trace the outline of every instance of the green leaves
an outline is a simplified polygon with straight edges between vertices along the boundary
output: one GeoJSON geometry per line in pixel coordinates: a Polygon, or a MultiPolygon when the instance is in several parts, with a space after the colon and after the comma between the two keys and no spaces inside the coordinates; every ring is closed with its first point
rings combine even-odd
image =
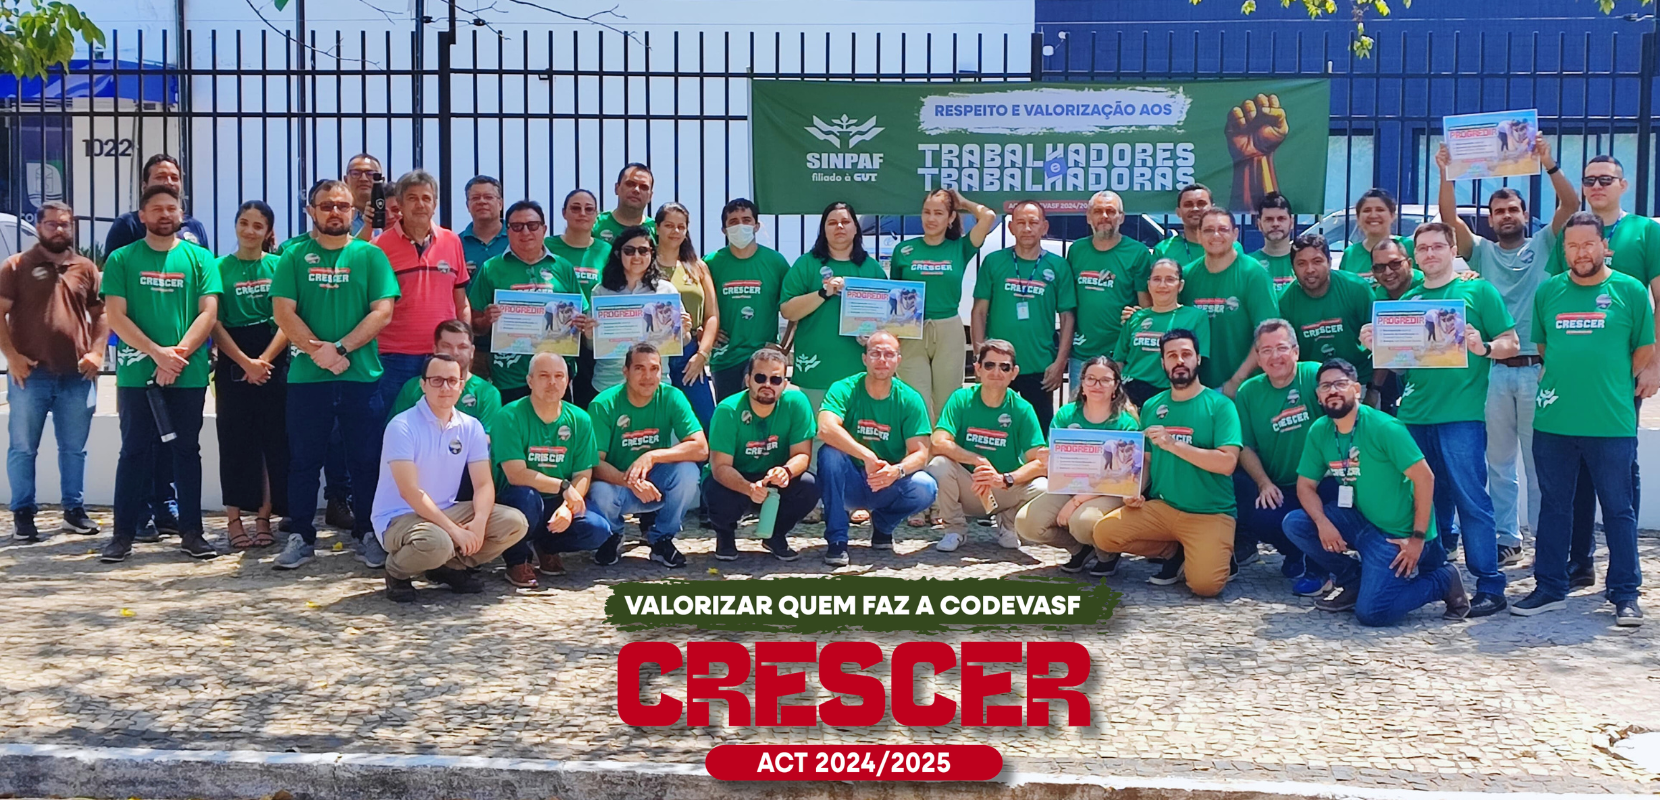
{"type": "Polygon", "coordinates": [[[78,40],[91,44],[104,44],[104,33],[83,13],[72,4],[52,0],[0,0],[0,70],[21,77],[40,77],[49,67],[67,63],[74,54],[78,40]]]}

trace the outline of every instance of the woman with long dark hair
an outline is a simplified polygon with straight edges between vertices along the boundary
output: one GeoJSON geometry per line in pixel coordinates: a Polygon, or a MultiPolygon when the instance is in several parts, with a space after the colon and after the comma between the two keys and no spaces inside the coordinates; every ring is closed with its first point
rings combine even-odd
{"type": "MultiPolygon", "coordinates": [[[[600,283],[592,289],[592,297],[645,294],[668,295],[678,298],[679,293],[663,273],[656,257],[656,246],[650,232],[642,226],[630,226],[617,235],[612,243],[612,248],[600,277],[600,283]]],[[[623,358],[596,358],[591,385],[595,395],[623,382],[623,358]]],[[[669,370],[664,370],[662,383],[670,383],[669,370]]]]}
{"type": "MultiPolygon", "coordinates": [[[[549,251],[572,265],[584,297],[590,296],[610,255],[611,245],[592,234],[599,211],[597,196],[590,190],[578,188],[568,192],[561,206],[561,215],[566,224],[562,234],[547,236],[545,243],[549,251]]],[[[579,406],[585,408],[594,398],[591,381],[595,364],[590,342],[584,337],[579,355],[574,360],[571,385],[573,394],[579,406]]]]}
{"type": "Polygon", "coordinates": [[[893,280],[920,281],[926,286],[922,338],[902,340],[899,378],[921,394],[927,403],[931,421],[937,419],[947,397],[963,385],[967,332],[959,310],[968,263],[974,259],[998,220],[994,209],[968,200],[954,189],[936,189],[925,197],[921,211],[923,236],[901,242],[895,248],[888,268],[893,280]],[[975,226],[965,232],[961,215],[965,211],[974,214],[975,226]]]}
{"type": "Polygon", "coordinates": [[[707,429],[715,408],[715,396],[707,367],[719,334],[719,313],[715,287],[709,269],[697,251],[689,231],[690,213],[685,206],[677,202],[668,202],[655,215],[659,250],[657,256],[659,267],[680,294],[686,319],[685,330],[689,336],[681,355],[671,358],[665,368],[670,374],[672,384],[686,395],[700,423],[707,429]]]}
{"type": "Polygon", "coordinates": [[[287,514],[289,451],[285,427],[286,399],[287,338],[275,325],[270,290],[276,265],[273,210],[261,200],[243,202],[236,217],[237,252],[222,258],[217,265],[225,289],[211,336],[218,355],[215,368],[216,421],[220,450],[220,474],[230,546],[239,550],[273,544],[272,514],[287,514]],[[243,509],[257,509],[255,532],[249,535],[241,515],[243,509]]]}
{"type": "Polygon", "coordinates": [[[826,389],[837,380],[863,371],[863,345],[856,337],[840,335],[841,294],[847,277],[886,279],[878,261],[867,253],[863,246],[857,213],[848,203],[837,201],[826,206],[813,248],[796,260],[784,278],[780,315],[798,326],[794,338],[794,370],[791,381],[808,395],[815,411],[819,409],[826,389]]]}

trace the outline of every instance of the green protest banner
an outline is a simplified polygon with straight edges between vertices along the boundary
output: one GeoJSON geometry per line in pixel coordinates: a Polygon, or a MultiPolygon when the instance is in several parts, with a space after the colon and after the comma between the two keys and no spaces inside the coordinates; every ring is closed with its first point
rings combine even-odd
{"type": "Polygon", "coordinates": [[[1054,213],[1083,213],[1089,195],[1104,189],[1120,193],[1130,213],[1168,213],[1175,205],[1174,189],[1191,182],[1205,183],[1232,211],[1250,212],[1255,200],[1270,191],[1282,191],[1298,209],[1323,209],[1329,123],[1329,82],[1321,79],[1121,84],[1081,83],[852,83],[752,80],[752,151],[756,200],[768,213],[819,214],[830,201],[845,201],[864,214],[917,214],[926,191],[951,187],[997,208],[1022,199],[1037,199],[1054,213]]]}

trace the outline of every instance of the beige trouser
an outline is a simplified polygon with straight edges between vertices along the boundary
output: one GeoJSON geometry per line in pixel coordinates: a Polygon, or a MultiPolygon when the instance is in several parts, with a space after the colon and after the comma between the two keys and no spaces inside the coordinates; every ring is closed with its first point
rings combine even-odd
{"type": "MultiPolygon", "coordinates": [[[[458,555],[450,535],[435,524],[412,512],[393,518],[382,538],[387,555],[385,570],[393,579],[410,580],[442,565],[457,569],[471,569],[490,562],[524,537],[528,524],[523,514],[515,509],[498,503],[492,508],[480,550],[470,556],[458,555]]],[[[472,502],[458,502],[443,512],[449,519],[462,525],[472,522],[474,515],[472,502]]]]}
{"type": "Polygon", "coordinates": [[[930,421],[937,421],[946,400],[952,392],[964,385],[965,370],[966,334],[962,320],[955,317],[941,320],[924,320],[921,339],[905,339],[900,341],[901,361],[897,377],[921,394],[927,405],[930,421]]]}
{"type": "MultiPolygon", "coordinates": [[[[974,494],[971,473],[956,462],[941,456],[934,456],[925,470],[939,485],[935,506],[944,522],[945,530],[967,534],[967,516],[981,517],[988,516],[980,497],[974,494]]],[[[995,503],[993,512],[1000,527],[1014,529],[1017,514],[1022,506],[1044,493],[1047,479],[1040,477],[1028,483],[1018,483],[1007,489],[1000,487],[992,492],[995,503]]]]}
{"type": "Polygon", "coordinates": [[[1179,544],[1185,554],[1184,570],[1187,584],[1195,595],[1210,597],[1220,593],[1229,576],[1236,520],[1227,514],[1197,514],[1180,511],[1161,500],[1149,500],[1140,508],[1123,507],[1109,513],[1096,524],[1093,541],[1098,550],[1133,554],[1151,558],[1169,558],[1175,554],[1179,544]]]}
{"type": "Polygon", "coordinates": [[[1123,505],[1120,497],[1098,496],[1081,504],[1070,517],[1067,526],[1061,528],[1056,521],[1060,511],[1075,495],[1045,493],[1021,507],[1016,517],[1015,530],[1023,541],[1062,548],[1074,554],[1081,550],[1080,545],[1093,546],[1095,525],[1109,513],[1123,505]]]}

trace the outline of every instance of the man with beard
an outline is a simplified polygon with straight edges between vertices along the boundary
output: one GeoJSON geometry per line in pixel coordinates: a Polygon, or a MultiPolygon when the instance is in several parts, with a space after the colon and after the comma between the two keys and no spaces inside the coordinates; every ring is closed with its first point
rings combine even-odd
{"type": "Polygon", "coordinates": [[[103,362],[108,330],[96,265],[75,250],[75,218],[70,206],[53,200],[42,205],[36,213],[37,245],[0,264],[0,348],[8,367],[9,445],[7,468],[14,522],[13,539],[24,543],[41,540],[35,521],[35,459],[48,414],[52,416],[58,449],[63,530],[90,536],[100,529],[85,513],[83,492],[87,441],[95,408],[96,381],[103,362]]]}
{"type": "Polygon", "coordinates": [[[1431,507],[1437,478],[1404,425],[1386,414],[1359,403],[1361,387],[1355,368],[1345,360],[1333,359],[1320,365],[1316,390],[1324,417],[1311,425],[1298,467],[1297,495],[1302,509],[1291,512],[1283,523],[1286,535],[1307,557],[1332,575],[1333,591],[1314,603],[1318,609],[1335,612],[1353,610],[1362,626],[1385,626],[1399,623],[1409,612],[1438,599],[1445,600],[1447,620],[1464,619],[1471,606],[1456,565],[1447,562],[1431,507]],[[1318,493],[1318,484],[1329,476],[1339,483],[1336,503],[1326,503],[1318,493]],[[1358,552],[1358,560],[1345,555],[1350,548],[1358,552]]]}
{"type": "Polygon", "coordinates": [[[792,561],[800,556],[788,544],[787,535],[819,502],[820,492],[813,475],[807,472],[816,431],[810,400],[800,391],[786,391],[788,358],[779,347],[766,345],[750,357],[747,388],[721,402],[714,411],[709,432],[710,473],[703,486],[704,501],[716,539],[716,559],[729,561],[737,559],[736,530],[740,518],[766,502],[770,492],[778,492],[778,505],[773,530],[762,546],[779,560],[792,561]]]}
{"type": "Polygon", "coordinates": [[[1150,250],[1137,241],[1122,235],[1120,229],[1125,218],[1121,196],[1111,191],[1101,191],[1090,198],[1086,212],[1092,235],[1072,243],[1065,254],[1076,279],[1077,324],[1068,366],[1069,384],[1073,392],[1078,391],[1084,362],[1098,356],[1111,356],[1115,350],[1123,327],[1125,307],[1144,307],[1152,305],[1146,282],[1152,261],[1150,250]]]}
{"type": "Polygon", "coordinates": [[[1488,200],[1489,222],[1498,238],[1497,242],[1475,235],[1457,214],[1454,183],[1445,176],[1452,156],[1444,144],[1435,158],[1442,174],[1439,196],[1440,218],[1453,226],[1459,256],[1499,291],[1517,327],[1519,354],[1495,362],[1491,367],[1485,413],[1488,446],[1487,457],[1488,484],[1494,508],[1501,567],[1519,564],[1523,558],[1519,527],[1517,455],[1522,455],[1529,490],[1525,520],[1536,536],[1539,528],[1540,491],[1532,449],[1534,404],[1543,362],[1531,339],[1531,318],[1535,292],[1546,277],[1546,267],[1564,224],[1578,207],[1579,197],[1551,155],[1547,138],[1535,137],[1534,151],[1551,182],[1556,196],[1556,209],[1550,224],[1528,238],[1529,217],[1523,196],[1509,186],[1495,190],[1488,200]]]}
{"type": "Polygon", "coordinates": [[[1291,323],[1297,334],[1301,360],[1317,364],[1332,358],[1342,358],[1356,365],[1364,385],[1372,380],[1371,360],[1359,346],[1358,332],[1371,319],[1372,289],[1355,273],[1331,270],[1328,245],[1322,235],[1310,233],[1298,237],[1291,245],[1291,261],[1296,280],[1280,294],[1278,305],[1280,317],[1291,323]]]}
{"type": "Polygon", "coordinates": [[[937,483],[924,471],[930,458],[928,409],[922,395],[894,376],[901,362],[900,343],[891,333],[879,331],[868,338],[864,360],[867,370],[831,384],[818,417],[819,436],[825,444],[818,455],[818,478],[824,496],[827,549],[824,562],[833,566],[846,566],[850,512],[859,508],[869,512],[873,527],[870,547],[881,550],[892,550],[894,533],[902,520],[929,507],[937,495],[937,483]]]}
{"type": "Polygon", "coordinates": [[[632,226],[642,226],[656,238],[656,222],[646,214],[652,199],[654,179],[649,167],[642,163],[633,162],[626,165],[620,170],[614,190],[617,200],[617,208],[598,215],[591,234],[609,245],[623,231],[632,226]]]}
{"type": "Polygon", "coordinates": [[[1534,565],[1536,590],[1510,607],[1513,614],[1528,616],[1565,607],[1565,597],[1572,587],[1568,569],[1571,513],[1578,475],[1590,471],[1591,487],[1600,503],[1610,558],[1606,580],[1607,599],[1614,604],[1616,625],[1639,626],[1644,618],[1638,602],[1641,579],[1636,537],[1635,476],[1637,412],[1627,400],[1636,392],[1634,376],[1642,374],[1652,361],[1655,338],[1649,297],[1641,282],[1608,266],[1603,222],[1595,213],[1576,213],[1567,220],[1562,236],[1570,272],[1547,279],[1535,295],[1531,337],[1545,360],[1536,403],[1533,444],[1542,499],[1534,565]]]}
{"type": "Polygon", "coordinates": [[[1171,585],[1185,577],[1191,592],[1204,598],[1218,595],[1230,576],[1236,523],[1236,502],[1233,479],[1243,441],[1239,414],[1233,401],[1201,383],[1198,377],[1200,359],[1196,334],[1183,328],[1166,332],[1160,342],[1161,361],[1172,387],[1152,397],[1141,408],[1140,422],[1147,441],[1147,494],[1124,499],[1124,506],[1111,512],[1095,525],[1095,548],[1106,553],[1127,553],[1166,560],[1160,571],[1149,580],[1156,585],[1171,585]]]}
{"type": "Polygon", "coordinates": [[[1263,265],[1270,275],[1277,297],[1296,281],[1293,262],[1292,232],[1295,226],[1295,218],[1288,200],[1278,192],[1268,192],[1256,205],[1256,221],[1258,229],[1264,238],[1264,247],[1248,255],[1263,265]]]}
{"type": "Polygon", "coordinates": [[[374,570],[385,565],[385,552],[370,528],[374,496],[363,488],[378,484],[380,436],[385,426],[386,406],[376,386],[383,372],[376,337],[390,320],[399,288],[386,254],[372,244],[350,236],[353,207],[352,191],[342,182],[323,181],[312,187],[308,211],[315,227],[311,238],[291,241],[278,262],[272,288],[274,317],[295,351],[288,378],[287,417],[290,448],[290,510],[295,528],[273,565],[278,570],[295,570],[314,556],[316,537],[314,524],[319,478],[333,429],[338,422],[352,486],[356,487],[353,537],[361,543],[359,557],[374,570]]]}
{"type": "Polygon", "coordinates": [[[152,476],[158,449],[170,453],[179,506],[180,550],[200,560],[219,555],[203,536],[201,513],[201,460],[198,442],[209,371],[209,356],[204,346],[216,320],[221,281],[213,254],[176,236],[183,218],[178,193],[168,185],[151,185],[140,198],[139,216],[147,231],[146,237],[110,254],[101,286],[109,325],[119,337],[117,380],[122,446],[116,470],[114,535],[99,557],[109,564],[126,560],[142,525],[151,513],[152,476]]]}
{"type": "MultiPolygon", "coordinates": [[[[1205,252],[1200,232],[1203,213],[1213,206],[1211,190],[1207,187],[1198,183],[1182,186],[1178,191],[1176,212],[1182,223],[1182,231],[1158,243],[1152,250],[1152,259],[1170,258],[1185,268],[1189,264],[1205,256],[1205,252]]],[[[1233,246],[1237,253],[1244,255],[1242,247],[1236,241],[1233,246]]]]}
{"type": "Polygon", "coordinates": [[[1256,370],[1251,338],[1256,326],[1277,314],[1272,283],[1263,267],[1254,260],[1241,254],[1238,249],[1237,232],[1232,215],[1225,209],[1214,207],[1201,212],[1200,232],[1204,248],[1203,258],[1185,266],[1180,301],[1205,312],[1210,320],[1209,354],[1200,366],[1200,378],[1207,386],[1214,386],[1231,399],[1240,384],[1256,370]]]}

